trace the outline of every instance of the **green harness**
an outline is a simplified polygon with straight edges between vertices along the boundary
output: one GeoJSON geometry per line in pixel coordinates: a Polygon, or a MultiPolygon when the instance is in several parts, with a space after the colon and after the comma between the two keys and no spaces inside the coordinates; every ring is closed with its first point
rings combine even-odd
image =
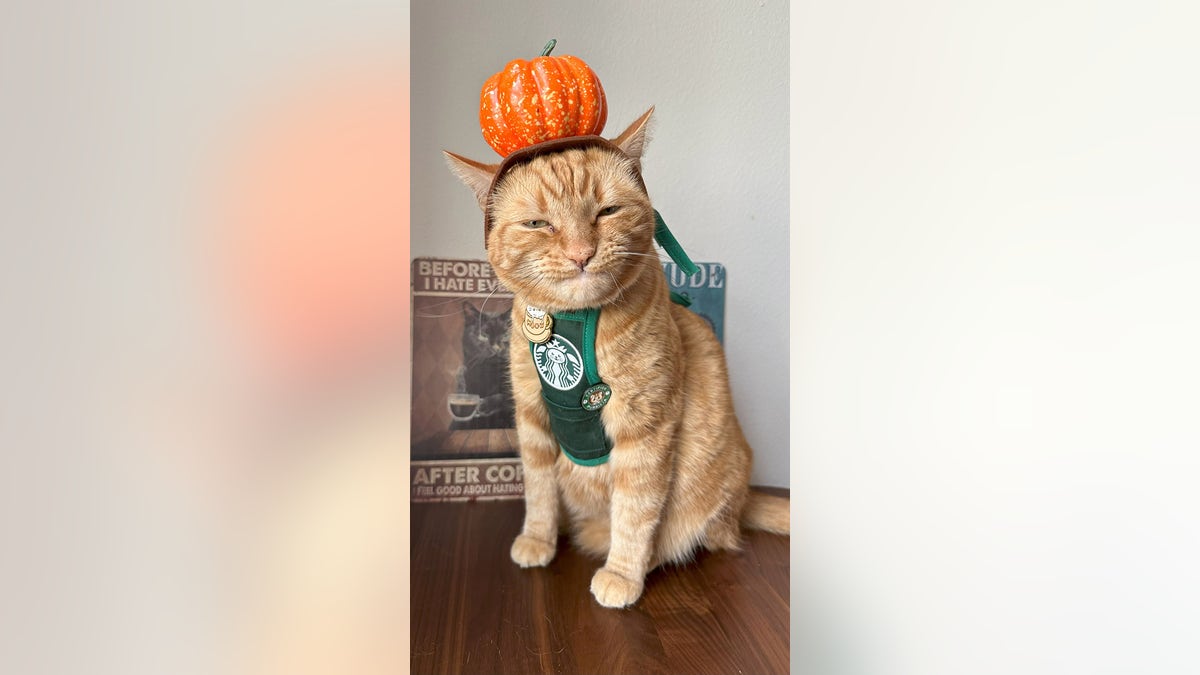
{"type": "MultiPolygon", "coordinates": [[[[595,352],[595,341],[600,312],[599,308],[553,313],[552,321],[543,323],[545,314],[535,308],[527,308],[525,333],[531,335],[530,324],[535,321],[540,341],[529,340],[530,352],[541,382],[542,396],[549,414],[551,429],[563,453],[574,463],[584,466],[595,466],[607,462],[612,449],[612,441],[606,434],[600,417],[602,409],[611,398],[612,390],[599,376],[595,352]]],[[[692,275],[698,270],[671,233],[656,210],[655,240],[687,275],[692,275]]],[[[686,307],[691,302],[672,291],[671,300],[686,307]]]]}

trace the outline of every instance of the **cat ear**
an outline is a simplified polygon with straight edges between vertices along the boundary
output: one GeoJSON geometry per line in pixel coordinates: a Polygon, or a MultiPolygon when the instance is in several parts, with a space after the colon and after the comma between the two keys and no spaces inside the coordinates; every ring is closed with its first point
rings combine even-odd
{"type": "Polygon", "coordinates": [[[471,320],[476,320],[479,316],[480,312],[474,305],[467,301],[463,301],[463,306],[464,314],[471,320]]]}
{"type": "Polygon", "coordinates": [[[636,161],[640,162],[647,140],[647,135],[650,119],[654,111],[654,106],[647,111],[636,120],[623,132],[617,137],[613,141],[625,154],[636,161]]]}
{"type": "Polygon", "coordinates": [[[499,166],[486,164],[463,157],[447,151],[443,151],[449,168],[469,187],[473,190],[481,209],[486,207],[489,188],[499,166]]]}

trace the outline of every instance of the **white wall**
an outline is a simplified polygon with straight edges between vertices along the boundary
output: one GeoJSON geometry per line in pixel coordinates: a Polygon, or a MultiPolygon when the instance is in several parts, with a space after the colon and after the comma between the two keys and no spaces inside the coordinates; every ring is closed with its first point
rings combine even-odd
{"type": "Polygon", "coordinates": [[[810,647],[793,655],[829,654],[846,668],[811,672],[949,674],[1200,673],[1194,643],[1200,620],[1200,498],[1200,104],[1197,6],[1187,2],[890,2],[851,0],[793,7],[794,213],[794,431],[798,450],[792,503],[803,513],[804,535],[791,539],[803,564],[793,583],[806,597],[792,606],[810,647]]]}
{"type": "Polygon", "coordinates": [[[728,273],[725,338],[735,402],[745,432],[756,451],[755,484],[788,485],[788,326],[786,281],[788,277],[788,192],[787,4],[776,0],[752,3],[634,2],[536,2],[479,3],[475,0],[421,1],[412,4],[412,256],[484,257],[481,216],[471,194],[444,168],[442,148],[489,162],[499,158],[482,140],[477,117],[479,91],[483,81],[512,58],[534,58],[550,37],[559,40],[554,53],[579,55],[599,74],[608,96],[609,116],[605,134],[612,137],[653,104],[657,120],[644,164],[644,174],[653,202],[694,260],[724,262],[728,273]]]}

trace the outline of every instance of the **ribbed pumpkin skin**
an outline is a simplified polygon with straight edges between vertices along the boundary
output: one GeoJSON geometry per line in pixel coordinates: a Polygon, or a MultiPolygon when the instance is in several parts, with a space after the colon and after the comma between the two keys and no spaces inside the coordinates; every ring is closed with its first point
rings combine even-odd
{"type": "Polygon", "coordinates": [[[484,139],[502,157],[518,149],[541,142],[572,136],[601,134],[607,119],[606,97],[598,77],[584,61],[574,56],[540,56],[530,60],[516,59],[486,81],[481,92],[480,123],[484,139]]]}

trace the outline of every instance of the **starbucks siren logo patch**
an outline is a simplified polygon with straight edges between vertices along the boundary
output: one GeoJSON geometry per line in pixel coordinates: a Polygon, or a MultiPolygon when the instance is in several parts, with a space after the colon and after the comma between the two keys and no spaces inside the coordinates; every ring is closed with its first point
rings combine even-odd
{"type": "Polygon", "coordinates": [[[578,349],[570,342],[560,336],[556,336],[548,342],[534,347],[534,361],[541,377],[550,386],[563,391],[568,391],[574,388],[581,380],[583,373],[582,361],[578,349]]]}

